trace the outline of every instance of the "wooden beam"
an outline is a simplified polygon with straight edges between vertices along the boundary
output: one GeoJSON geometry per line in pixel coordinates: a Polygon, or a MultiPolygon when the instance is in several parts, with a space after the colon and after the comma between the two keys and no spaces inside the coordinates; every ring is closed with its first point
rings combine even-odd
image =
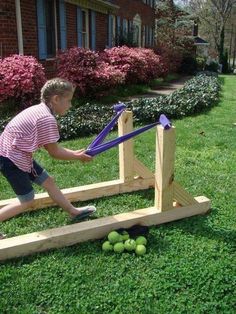
{"type": "Polygon", "coordinates": [[[49,249],[58,248],[66,246],[70,246],[82,242],[102,238],[107,235],[110,231],[121,228],[128,228],[137,224],[148,226],[157,225],[168,222],[177,220],[195,215],[206,213],[210,207],[210,201],[206,197],[203,196],[195,198],[197,203],[189,206],[176,208],[166,211],[159,211],[154,207],[136,210],[128,213],[124,213],[116,215],[87,221],[62,227],[32,233],[6,239],[0,241],[0,260],[4,260],[27,255],[37,252],[45,251],[49,249]]]}
{"type": "Polygon", "coordinates": [[[174,192],[173,188],[174,170],[175,148],[175,127],[169,128],[171,129],[165,130],[161,125],[157,126],[156,141],[156,162],[155,185],[155,207],[162,211],[169,210],[173,208],[173,198],[174,192]]]}
{"type": "MultiPolygon", "coordinates": [[[[119,145],[119,175],[120,179],[125,182],[133,180],[134,176],[134,155],[133,142],[133,138],[132,138],[128,140],[119,145]]],[[[133,119],[132,112],[130,111],[127,111],[123,112],[118,121],[118,136],[122,136],[129,133],[133,131],[133,119]]]]}
{"type": "Polygon", "coordinates": [[[149,178],[153,177],[154,179],[154,175],[142,162],[141,163],[138,159],[134,158],[134,172],[139,176],[142,178],[149,178]]]}
{"type": "Polygon", "coordinates": [[[179,184],[175,181],[173,182],[174,190],[174,200],[176,200],[178,204],[182,205],[183,206],[193,204],[197,203],[193,196],[189,193],[179,184]]]}
{"type": "MultiPolygon", "coordinates": [[[[122,180],[115,180],[86,185],[80,187],[76,187],[64,189],[62,189],[62,193],[66,196],[66,198],[72,202],[89,200],[98,198],[106,196],[110,196],[133,191],[144,190],[154,186],[154,177],[150,178],[144,178],[146,179],[139,178],[135,178],[131,181],[127,182],[123,182],[122,180]]],[[[41,208],[43,208],[55,205],[51,198],[49,197],[47,193],[40,193],[35,195],[35,198],[33,207],[27,210],[29,211],[41,208]]],[[[12,199],[0,200],[0,208],[14,202],[18,199],[13,198],[12,199]]]]}

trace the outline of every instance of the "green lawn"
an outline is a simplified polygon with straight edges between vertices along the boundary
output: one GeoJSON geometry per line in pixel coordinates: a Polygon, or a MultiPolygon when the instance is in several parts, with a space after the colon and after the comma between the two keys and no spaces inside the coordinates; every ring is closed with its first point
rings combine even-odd
{"type": "MultiPolygon", "coordinates": [[[[194,196],[205,195],[212,200],[212,210],[210,214],[186,219],[151,228],[148,237],[148,248],[146,256],[138,257],[127,253],[120,255],[101,253],[101,241],[92,241],[73,246],[5,262],[0,265],[0,314],[58,314],[129,313],[134,314],[205,313],[234,314],[236,306],[236,195],[235,191],[236,173],[236,146],[235,142],[236,128],[233,124],[236,120],[236,80],[234,76],[221,75],[222,93],[220,103],[209,112],[173,122],[177,131],[177,145],[175,178],[194,196]]],[[[44,151],[37,153],[37,158],[55,178],[60,187],[64,188],[114,179],[118,177],[118,160],[117,149],[115,148],[96,157],[93,162],[86,165],[74,162],[57,161],[49,159],[44,151]]],[[[60,209],[55,207],[25,214],[0,224],[0,231],[12,236],[71,223],[66,214],[60,209]]],[[[146,207],[153,205],[154,191],[149,190],[89,201],[97,207],[96,217],[104,216],[146,207]]],[[[154,171],[155,151],[155,129],[135,138],[136,156],[154,171]]],[[[62,143],[67,147],[76,148],[86,147],[91,142],[92,137],[62,143]]],[[[0,175],[0,200],[14,196],[4,179],[0,175]]]]}

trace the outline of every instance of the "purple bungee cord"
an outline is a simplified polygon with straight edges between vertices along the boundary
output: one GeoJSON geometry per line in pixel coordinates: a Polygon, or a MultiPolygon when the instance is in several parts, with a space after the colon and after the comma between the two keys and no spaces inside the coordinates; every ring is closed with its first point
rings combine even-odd
{"type": "Polygon", "coordinates": [[[113,107],[116,113],[116,114],[112,119],[110,123],[106,126],[92,142],[88,147],[85,153],[91,156],[94,156],[107,150],[133,137],[150,129],[155,126],[159,124],[161,124],[165,130],[172,128],[171,127],[171,123],[168,119],[164,114],[161,114],[158,121],[133,131],[127,134],[121,136],[117,138],[104,143],[101,142],[105,139],[105,138],[109,132],[114,126],[120,116],[126,108],[126,107],[123,103],[119,103],[113,107]]]}

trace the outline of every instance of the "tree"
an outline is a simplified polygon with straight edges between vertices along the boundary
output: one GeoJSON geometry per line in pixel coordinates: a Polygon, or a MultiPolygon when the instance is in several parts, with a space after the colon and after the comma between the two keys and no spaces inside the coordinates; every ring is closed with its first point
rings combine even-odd
{"type": "Polygon", "coordinates": [[[178,70],[183,59],[186,58],[194,58],[194,45],[192,33],[192,29],[193,21],[191,17],[188,13],[181,10],[175,5],[173,0],[165,0],[161,1],[158,1],[156,7],[156,34],[157,52],[163,56],[165,56],[170,67],[170,72],[178,70]]]}
{"type": "Polygon", "coordinates": [[[199,18],[201,22],[201,29],[210,42],[212,41],[216,50],[218,51],[219,61],[221,64],[225,57],[225,29],[228,21],[231,15],[233,8],[236,4],[236,0],[190,0],[186,2],[191,11],[195,13],[199,18]]]}

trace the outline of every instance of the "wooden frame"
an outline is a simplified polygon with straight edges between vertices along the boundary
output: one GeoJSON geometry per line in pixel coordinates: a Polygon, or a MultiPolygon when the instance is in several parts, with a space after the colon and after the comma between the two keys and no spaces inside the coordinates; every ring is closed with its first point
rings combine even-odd
{"type": "MultiPolygon", "coordinates": [[[[116,180],[87,185],[79,187],[71,188],[62,190],[65,196],[71,201],[86,200],[128,192],[140,190],[155,187],[155,197],[154,206],[149,208],[141,209],[130,212],[96,219],[82,222],[67,226],[60,227],[0,240],[0,260],[4,260],[50,249],[68,246],[81,242],[89,240],[103,238],[109,231],[121,228],[128,228],[133,225],[138,224],[147,226],[156,225],[208,212],[210,208],[210,200],[203,196],[197,197],[193,197],[174,180],[175,131],[175,126],[168,130],[164,130],[162,126],[158,125],[156,136],[156,168],[155,175],[145,166],[138,160],[134,157],[133,146],[133,138],[119,145],[119,160],[120,178],[116,180]]],[[[119,119],[118,124],[119,135],[125,134],[133,130],[132,112],[125,111],[119,119]]],[[[45,193],[36,195],[34,205],[30,210],[33,210],[54,205],[49,196],[45,193]]],[[[14,201],[16,199],[0,200],[0,208],[14,201]]]]}

